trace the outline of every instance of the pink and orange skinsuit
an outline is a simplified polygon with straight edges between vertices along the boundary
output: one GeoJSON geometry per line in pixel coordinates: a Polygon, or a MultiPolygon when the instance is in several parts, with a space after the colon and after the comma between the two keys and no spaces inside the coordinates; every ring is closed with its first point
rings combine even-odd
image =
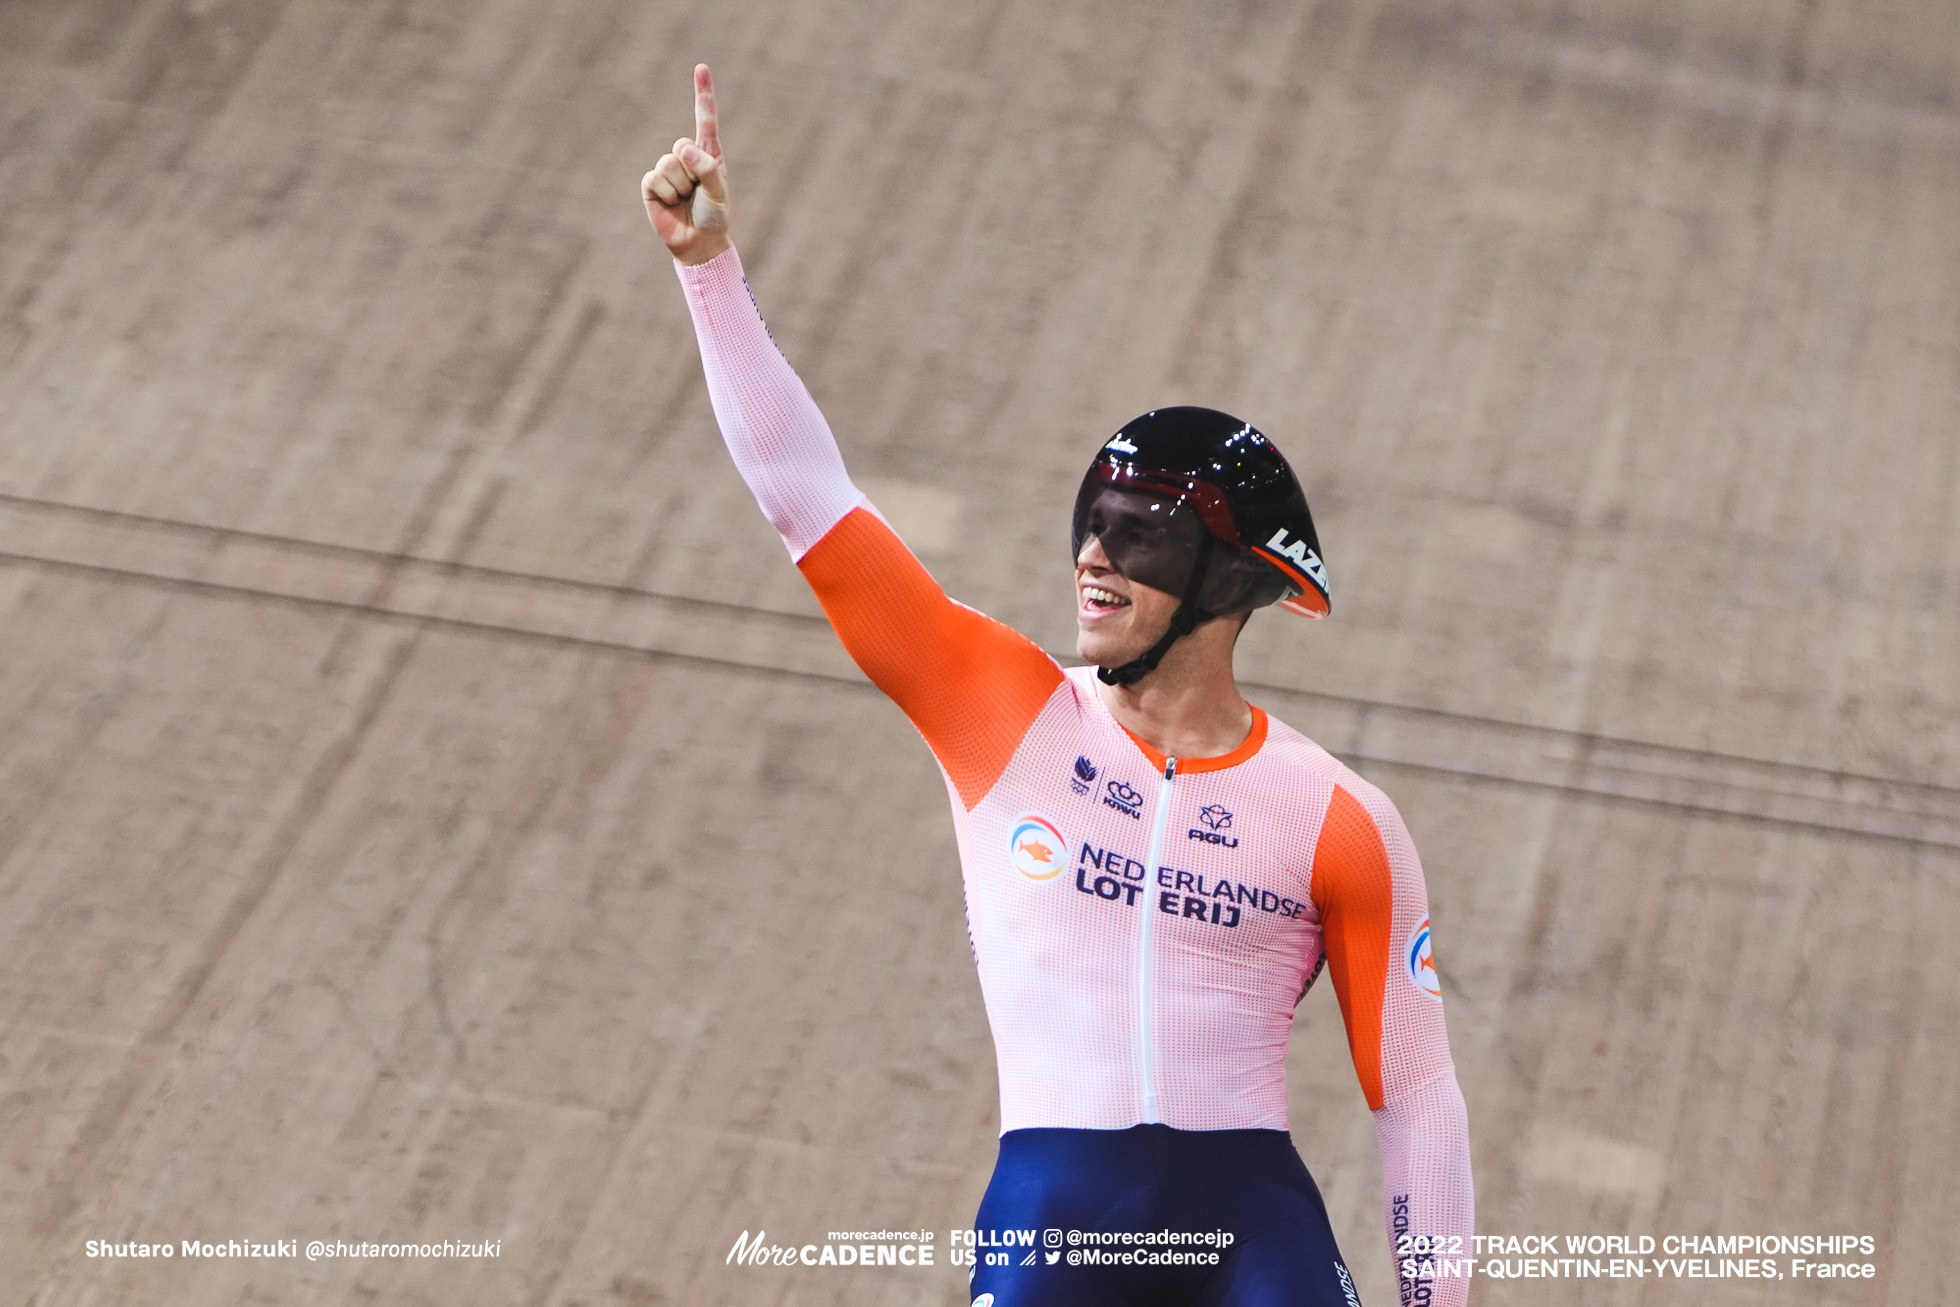
{"type": "MultiPolygon", "coordinates": [[[[1399,1268],[1412,1247],[1470,1256],[1473,1204],[1466,1112],[1448,1047],[1421,863],[1393,803],[1318,745],[1255,707],[1249,738],[1225,756],[1168,759],[1125,730],[1106,707],[1093,668],[1065,669],[1024,635],[948,598],[849,478],[825,418],[765,329],[734,250],[679,272],[697,333],[713,409],[736,464],[859,667],[907,714],[937,758],[952,802],[970,935],[997,1053],[1002,1131],[1120,1131],[1146,1125],[1196,1132],[1288,1129],[1284,1060],[1296,1006],[1324,966],[1338,996],[1355,1070],[1379,1132],[1388,1228],[1399,1268]]],[[[1397,1276],[1405,1303],[1464,1304],[1468,1281],[1421,1268],[1397,1276]]]]}

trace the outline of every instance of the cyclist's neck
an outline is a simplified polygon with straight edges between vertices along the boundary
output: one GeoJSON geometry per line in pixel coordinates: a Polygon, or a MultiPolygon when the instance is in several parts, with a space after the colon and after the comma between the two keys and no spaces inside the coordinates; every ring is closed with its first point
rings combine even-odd
{"type": "Polygon", "coordinates": [[[1172,757],[1196,759],[1228,754],[1246,741],[1254,724],[1251,709],[1237,690],[1231,654],[1237,637],[1236,623],[1211,622],[1174,644],[1157,668],[1130,686],[1098,685],[1103,701],[1120,724],[1160,753],[1172,757]]]}

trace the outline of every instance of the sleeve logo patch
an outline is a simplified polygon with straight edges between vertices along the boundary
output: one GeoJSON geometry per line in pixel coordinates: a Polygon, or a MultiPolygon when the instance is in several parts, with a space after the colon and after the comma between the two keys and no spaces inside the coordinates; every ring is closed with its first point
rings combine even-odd
{"type": "Polygon", "coordinates": [[[1405,952],[1405,961],[1410,978],[1417,989],[1439,1003],[1442,998],[1440,982],[1433,958],[1430,921],[1426,916],[1412,931],[1405,952]]]}
{"type": "Polygon", "coordinates": [[[1031,880],[1048,881],[1059,875],[1068,864],[1068,846],[1058,830],[1052,823],[1037,815],[1030,814],[1019,819],[1012,828],[1008,843],[1012,865],[1020,873],[1031,880]]]}

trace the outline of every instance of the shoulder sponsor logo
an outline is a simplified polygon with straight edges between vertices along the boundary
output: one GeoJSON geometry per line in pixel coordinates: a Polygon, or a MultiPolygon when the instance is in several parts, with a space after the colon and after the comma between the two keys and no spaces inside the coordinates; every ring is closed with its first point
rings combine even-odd
{"type": "Polygon", "coordinates": [[[1069,861],[1067,844],[1056,827],[1042,816],[1030,814],[1019,819],[1013,826],[1009,839],[1010,860],[1016,871],[1031,880],[1046,881],[1054,879],[1067,867],[1069,861]]]}
{"type": "Polygon", "coordinates": [[[1415,986],[1428,997],[1440,1002],[1442,997],[1440,982],[1433,958],[1430,920],[1426,916],[1412,931],[1405,952],[1408,973],[1415,986]]]}
{"type": "Polygon", "coordinates": [[[1221,805],[1211,803],[1200,810],[1199,821],[1206,829],[1190,828],[1187,838],[1231,848],[1238,847],[1238,838],[1221,833],[1232,826],[1232,813],[1221,805]]]}
{"type": "Polygon", "coordinates": [[[970,1307],[993,1307],[995,1300],[993,1293],[983,1293],[973,1299],[970,1307]]]}
{"type": "Polygon", "coordinates": [[[1099,773],[1097,767],[1085,756],[1078,756],[1074,764],[1073,773],[1070,784],[1073,792],[1079,795],[1087,795],[1099,773]]]}
{"type": "Polygon", "coordinates": [[[1132,787],[1119,780],[1111,779],[1107,784],[1103,799],[1103,803],[1135,819],[1140,819],[1140,808],[1142,795],[1132,787]]]}

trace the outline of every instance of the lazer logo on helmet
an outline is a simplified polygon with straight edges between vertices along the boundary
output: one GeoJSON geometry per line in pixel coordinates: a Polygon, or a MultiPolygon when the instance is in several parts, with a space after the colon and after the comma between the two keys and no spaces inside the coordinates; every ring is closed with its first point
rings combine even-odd
{"type": "Polygon", "coordinates": [[[1302,539],[1288,539],[1289,534],[1285,527],[1280,527],[1266,543],[1267,548],[1288,559],[1305,572],[1325,590],[1328,583],[1324,564],[1315,551],[1302,539]]]}

